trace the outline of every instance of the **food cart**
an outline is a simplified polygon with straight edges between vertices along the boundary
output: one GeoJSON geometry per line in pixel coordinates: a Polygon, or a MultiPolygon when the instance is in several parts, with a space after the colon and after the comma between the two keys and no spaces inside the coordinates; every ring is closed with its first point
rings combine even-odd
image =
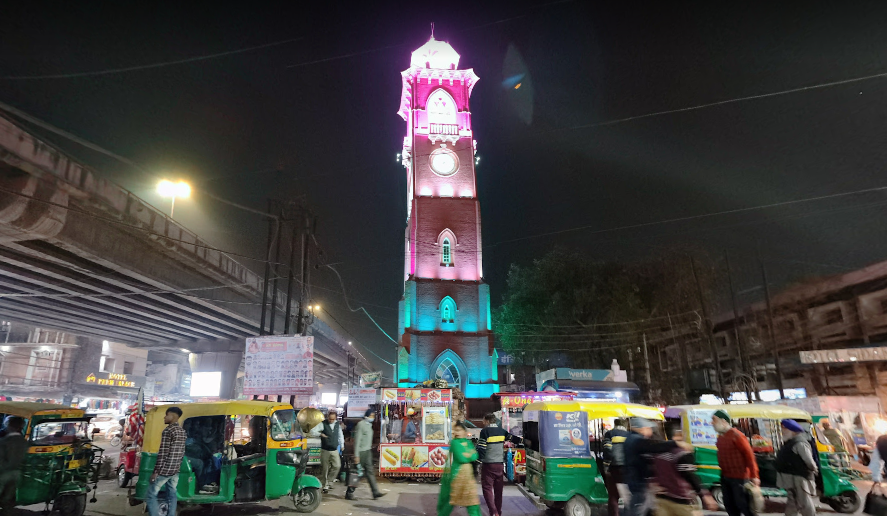
{"type": "Polygon", "coordinates": [[[383,425],[380,435],[388,435],[393,422],[402,418],[411,411],[420,418],[417,428],[417,435],[415,441],[404,441],[402,429],[396,437],[389,442],[380,444],[380,475],[395,479],[412,478],[418,481],[437,481],[442,473],[449,450],[448,445],[451,435],[452,390],[448,389],[420,389],[388,388],[382,390],[382,415],[383,425]]]}
{"type": "MultiPolygon", "coordinates": [[[[493,393],[494,400],[499,400],[501,427],[512,434],[518,436],[522,436],[523,414],[524,407],[531,403],[545,401],[572,401],[575,393],[571,392],[544,392],[528,391],[530,392],[506,393],[493,393]]],[[[522,482],[526,474],[526,453],[523,446],[511,446],[506,459],[506,475],[509,481],[518,483],[522,482]]]]}

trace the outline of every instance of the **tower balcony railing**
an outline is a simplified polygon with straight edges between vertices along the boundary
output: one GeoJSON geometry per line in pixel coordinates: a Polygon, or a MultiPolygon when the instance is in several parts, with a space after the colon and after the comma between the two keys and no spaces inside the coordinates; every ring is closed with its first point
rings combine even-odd
{"type": "Polygon", "coordinates": [[[459,136],[459,126],[456,124],[449,124],[429,123],[429,134],[459,136]]]}

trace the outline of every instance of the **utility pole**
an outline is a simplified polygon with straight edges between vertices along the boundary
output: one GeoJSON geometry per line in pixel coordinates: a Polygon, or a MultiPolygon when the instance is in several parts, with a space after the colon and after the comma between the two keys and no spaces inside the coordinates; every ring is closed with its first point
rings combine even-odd
{"type": "MultiPolygon", "coordinates": [[[[690,399],[689,358],[685,339],[682,339],[680,346],[681,358],[681,365],[685,396],[688,403],[690,399]]],[[[678,345],[675,332],[675,328],[669,313],[667,315],[673,342],[677,348],[678,345]]]]}
{"type": "Polygon", "coordinates": [[[778,346],[775,338],[773,314],[770,294],[766,269],[763,262],[760,258],[760,253],[758,253],[758,259],[761,269],[763,285],[765,293],[768,319],[768,332],[776,373],[776,378],[778,390],[780,395],[780,399],[784,399],[784,388],[778,346]]]}
{"type": "Polygon", "coordinates": [[[695,262],[695,258],[691,256],[690,260],[692,272],[697,286],[698,295],[702,313],[702,325],[704,325],[704,333],[709,343],[711,358],[714,363],[717,379],[718,392],[726,403],[728,399],[724,388],[722,370],[719,358],[712,335],[712,330],[702,289],[701,283],[699,279],[695,262]]]}
{"type": "MultiPolygon", "coordinates": [[[[739,330],[739,320],[736,297],[728,255],[725,249],[724,256],[732,305],[733,317],[733,324],[734,336],[738,353],[738,359],[740,375],[749,371],[749,364],[747,364],[744,349],[739,330]]],[[[751,403],[752,399],[750,386],[746,384],[745,389],[747,402],[751,403]]]]}
{"type": "Polygon", "coordinates": [[[290,331],[292,306],[292,299],[294,279],[295,253],[295,243],[297,235],[297,228],[294,226],[290,240],[290,255],[288,271],[288,278],[285,316],[284,323],[284,334],[288,335],[290,331]]]}
{"type": "MultiPolygon", "coordinates": [[[[282,239],[282,227],[277,230],[277,236],[275,244],[275,260],[273,265],[273,269],[272,291],[270,307],[270,321],[269,334],[274,335],[275,331],[276,311],[276,305],[278,289],[277,288],[278,284],[279,270],[280,254],[282,239]]],[[[281,222],[284,220],[283,213],[283,208],[281,208],[279,217],[281,222]]]]}
{"type": "Polygon", "coordinates": [[[645,333],[642,334],[643,342],[643,349],[645,368],[645,375],[647,386],[647,398],[649,402],[652,402],[652,386],[648,353],[647,342],[645,333]]]}
{"type": "Polygon", "coordinates": [[[307,331],[307,310],[306,305],[308,301],[308,286],[310,279],[310,270],[309,261],[310,257],[309,248],[310,244],[309,235],[311,231],[311,220],[308,213],[304,211],[303,216],[303,226],[301,238],[302,251],[301,274],[301,283],[299,307],[299,313],[297,323],[296,334],[305,335],[307,331]]]}
{"type": "MultiPolygon", "coordinates": [[[[267,313],[266,308],[268,294],[270,274],[270,264],[273,241],[275,237],[275,223],[278,224],[277,230],[279,234],[279,220],[275,221],[273,218],[269,218],[269,222],[266,257],[264,274],[262,303],[260,325],[260,335],[267,335],[265,330],[266,316],[267,313]]],[[[273,209],[273,202],[270,198],[268,201],[268,208],[269,214],[273,209]]]]}

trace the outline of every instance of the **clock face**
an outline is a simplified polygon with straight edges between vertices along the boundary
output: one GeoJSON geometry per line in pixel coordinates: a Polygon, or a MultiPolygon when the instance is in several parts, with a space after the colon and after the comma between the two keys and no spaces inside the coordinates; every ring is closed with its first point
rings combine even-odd
{"type": "Polygon", "coordinates": [[[458,169],[458,159],[454,152],[444,149],[441,149],[434,151],[430,157],[430,164],[433,171],[437,174],[444,177],[453,175],[458,169]]]}

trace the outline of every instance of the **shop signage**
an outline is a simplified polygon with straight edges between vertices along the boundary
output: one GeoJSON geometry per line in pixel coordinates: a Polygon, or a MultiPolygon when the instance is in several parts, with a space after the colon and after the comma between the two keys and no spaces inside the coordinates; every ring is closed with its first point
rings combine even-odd
{"type": "Polygon", "coordinates": [[[450,403],[452,398],[450,389],[383,389],[382,398],[382,403],[403,402],[407,403],[414,402],[437,402],[450,403]]]}
{"type": "Polygon", "coordinates": [[[806,364],[829,363],[859,362],[862,361],[887,361],[887,347],[869,347],[865,348],[852,348],[825,350],[800,351],[800,362],[806,364]]]}
{"type": "Polygon", "coordinates": [[[498,358],[498,365],[512,365],[515,361],[515,355],[507,353],[503,351],[499,351],[498,358]]]}
{"type": "Polygon", "coordinates": [[[358,388],[348,390],[348,404],[346,417],[363,417],[366,411],[370,406],[377,403],[377,390],[370,388],[368,389],[358,388]]]}
{"type": "Polygon", "coordinates": [[[366,373],[360,375],[360,388],[369,388],[376,389],[381,386],[381,380],[382,374],[381,370],[376,372],[372,372],[366,373]]]}
{"type": "Polygon", "coordinates": [[[263,336],[246,338],[244,359],[245,369],[243,394],[247,396],[256,395],[311,395],[314,391],[313,357],[314,343],[314,336],[263,336]]]}
{"type": "Polygon", "coordinates": [[[557,457],[561,458],[578,457],[590,457],[590,450],[588,440],[588,426],[587,413],[580,411],[573,412],[547,411],[541,411],[539,425],[546,430],[540,432],[541,436],[540,451],[543,457],[557,457]]]}
{"type": "Polygon", "coordinates": [[[518,394],[514,395],[500,395],[501,405],[504,408],[522,408],[531,403],[541,401],[559,401],[564,400],[568,401],[573,399],[573,395],[537,395],[518,394]]]}
{"type": "Polygon", "coordinates": [[[449,445],[405,444],[380,444],[380,473],[384,475],[390,473],[442,473],[449,453],[449,445]]]}
{"type": "Polygon", "coordinates": [[[103,386],[137,388],[138,386],[134,378],[130,379],[124,374],[101,372],[96,373],[90,373],[85,379],[85,383],[103,386]]]}

